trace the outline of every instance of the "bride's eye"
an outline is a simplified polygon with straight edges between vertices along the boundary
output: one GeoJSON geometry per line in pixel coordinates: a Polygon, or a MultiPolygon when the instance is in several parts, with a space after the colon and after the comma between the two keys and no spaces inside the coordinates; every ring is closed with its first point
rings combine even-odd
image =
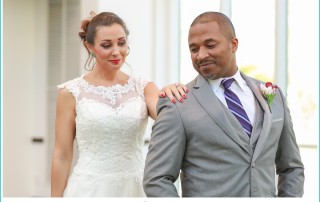
{"type": "Polygon", "coordinates": [[[105,49],[107,49],[111,47],[111,45],[109,44],[101,44],[101,47],[105,49]]]}

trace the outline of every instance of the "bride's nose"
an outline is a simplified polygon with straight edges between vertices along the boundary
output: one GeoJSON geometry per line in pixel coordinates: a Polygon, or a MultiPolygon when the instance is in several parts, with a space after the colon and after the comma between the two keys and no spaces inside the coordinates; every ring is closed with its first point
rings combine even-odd
{"type": "Polygon", "coordinates": [[[120,47],[116,46],[115,46],[112,51],[112,55],[114,55],[115,56],[120,54],[120,47]]]}

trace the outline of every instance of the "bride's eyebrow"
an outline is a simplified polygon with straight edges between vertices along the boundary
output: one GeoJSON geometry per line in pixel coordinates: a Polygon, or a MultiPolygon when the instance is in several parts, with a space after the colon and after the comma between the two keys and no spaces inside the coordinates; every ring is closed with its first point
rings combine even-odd
{"type": "MultiPolygon", "coordinates": [[[[113,40],[107,39],[102,39],[101,42],[111,42],[113,40]]],[[[126,37],[121,37],[119,38],[117,39],[119,40],[126,40],[126,37]]]]}

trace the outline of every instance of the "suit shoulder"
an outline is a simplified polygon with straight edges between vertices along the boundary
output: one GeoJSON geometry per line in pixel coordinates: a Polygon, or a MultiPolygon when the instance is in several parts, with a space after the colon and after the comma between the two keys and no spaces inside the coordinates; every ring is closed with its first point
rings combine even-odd
{"type": "Polygon", "coordinates": [[[195,85],[196,87],[196,82],[197,82],[196,78],[194,79],[188,83],[186,85],[189,90],[189,91],[194,88],[195,85]]]}

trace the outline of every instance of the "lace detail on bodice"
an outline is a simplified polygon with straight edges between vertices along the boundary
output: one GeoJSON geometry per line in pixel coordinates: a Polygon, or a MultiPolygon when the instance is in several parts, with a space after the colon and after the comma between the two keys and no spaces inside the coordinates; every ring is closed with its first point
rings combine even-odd
{"type": "Polygon", "coordinates": [[[80,77],[57,86],[59,89],[66,88],[72,93],[76,100],[76,137],[79,153],[79,158],[76,165],[73,170],[74,173],[79,174],[99,176],[98,178],[112,176],[119,180],[124,180],[121,178],[134,177],[141,182],[144,165],[143,153],[144,135],[148,118],[148,114],[144,96],[144,89],[148,82],[140,78],[130,77],[127,83],[123,85],[116,85],[109,87],[91,85],[81,77],[80,77]]]}

